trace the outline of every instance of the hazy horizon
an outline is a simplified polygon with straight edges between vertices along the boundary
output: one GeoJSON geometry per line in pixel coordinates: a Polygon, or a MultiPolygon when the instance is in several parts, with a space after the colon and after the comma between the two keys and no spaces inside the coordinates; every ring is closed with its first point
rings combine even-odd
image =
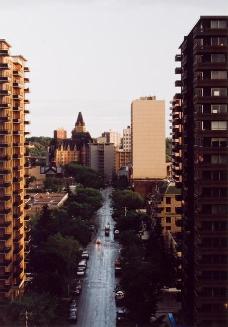
{"type": "Polygon", "coordinates": [[[175,64],[174,57],[185,35],[189,33],[201,15],[228,15],[228,6],[226,0],[211,1],[207,0],[191,0],[185,3],[179,0],[160,1],[156,0],[70,0],[66,1],[58,0],[21,1],[9,0],[1,3],[0,38],[5,38],[12,46],[11,55],[22,54],[28,59],[31,94],[29,95],[30,103],[31,136],[52,136],[53,130],[62,127],[68,131],[68,137],[73,128],[79,111],[83,114],[87,129],[93,137],[99,136],[102,131],[111,129],[121,132],[123,128],[130,124],[130,105],[133,100],[141,96],[156,95],[157,99],[165,99],[167,111],[166,128],[168,136],[168,114],[169,102],[177,91],[174,85],[174,81],[179,78],[174,73],[175,64]]]}

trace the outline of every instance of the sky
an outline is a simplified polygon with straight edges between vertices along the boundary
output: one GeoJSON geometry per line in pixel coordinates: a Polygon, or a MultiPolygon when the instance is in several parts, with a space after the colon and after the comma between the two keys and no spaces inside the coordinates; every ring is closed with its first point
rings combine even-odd
{"type": "Polygon", "coordinates": [[[26,57],[31,71],[29,75],[30,81],[30,128],[31,136],[52,136],[54,128],[65,128],[69,135],[74,126],[79,110],[83,115],[87,129],[93,137],[99,136],[103,131],[111,129],[121,132],[130,122],[130,110],[131,102],[141,96],[156,95],[157,99],[166,100],[166,135],[168,135],[169,102],[178,90],[174,86],[174,81],[179,77],[173,73],[176,65],[174,58],[183,39],[190,31],[201,15],[228,15],[228,0],[222,0],[42,0],[0,0],[0,38],[6,39],[12,46],[11,55],[21,54],[26,57]]]}

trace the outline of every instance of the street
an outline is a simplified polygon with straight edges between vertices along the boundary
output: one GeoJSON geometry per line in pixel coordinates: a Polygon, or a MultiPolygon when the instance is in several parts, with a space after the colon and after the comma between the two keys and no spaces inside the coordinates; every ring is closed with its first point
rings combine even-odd
{"type": "Polygon", "coordinates": [[[88,265],[83,284],[83,288],[79,303],[78,314],[78,319],[77,326],[82,327],[112,327],[116,326],[116,309],[114,295],[113,291],[115,287],[114,262],[118,252],[119,247],[118,243],[114,243],[113,232],[114,223],[111,216],[111,211],[109,195],[111,194],[111,188],[106,188],[102,193],[104,200],[102,208],[98,211],[96,221],[98,229],[95,239],[89,244],[88,248],[89,256],[88,265]],[[110,225],[111,231],[109,236],[105,236],[104,231],[105,225],[109,223],[110,225]],[[96,239],[101,239],[101,245],[96,244],[96,239]]]}

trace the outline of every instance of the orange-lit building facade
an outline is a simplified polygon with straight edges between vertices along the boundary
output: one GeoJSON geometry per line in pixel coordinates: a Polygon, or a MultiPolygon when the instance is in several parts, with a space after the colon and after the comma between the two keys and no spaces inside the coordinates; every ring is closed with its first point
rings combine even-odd
{"type": "Polygon", "coordinates": [[[27,210],[29,209],[28,200],[28,195],[26,195],[26,189],[28,185],[29,172],[28,144],[26,141],[26,126],[30,122],[26,120],[26,116],[29,112],[27,105],[29,101],[26,96],[29,91],[27,84],[30,80],[25,76],[29,70],[26,64],[26,59],[21,56],[11,56],[9,52],[11,46],[4,40],[0,40],[0,201],[0,300],[11,299],[15,298],[23,292],[24,287],[26,263],[28,258],[30,236],[29,231],[27,210]]]}

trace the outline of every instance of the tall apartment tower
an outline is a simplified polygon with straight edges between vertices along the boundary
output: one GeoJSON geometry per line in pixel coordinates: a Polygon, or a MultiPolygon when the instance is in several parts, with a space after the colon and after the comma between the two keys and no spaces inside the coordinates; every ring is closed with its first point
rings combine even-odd
{"type": "Polygon", "coordinates": [[[173,144],[175,148],[175,160],[180,160],[181,164],[176,161],[176,168],[182,170],[182,181],[176,173],[177,185],[182,187],[183,207],[183,305],[186,318],[190,326],[205,327],[228,326],[228,16],[202,16],[198,22],[180,46],[181,54],[176,55],[176,60],[182,64],[175,71],[181,74],[181,80],[176,81],[176,86],[181,87],[181,93],[175,94],[173,113],[173,144]],[[181,151],[182,159],[177,158],[178,147],[181,151]]]}
{"type": "Polygon", "coordinates": [[[122,141],[123,145],[123,151],[131,152],[131,127],[129,126],[126,127],[128,128],[123,129],[123,137],[122,141]]]}
{"type": "Polygon", "coordinates": [[[165,103],[161,100],[156,100],[156,97],[144,97],[133,101],[131,107],[131,122],[132,144],[132,151],[133,179],[143,180],[154,179],[162,179],[166,177],[165,152],[165,103]]]}
{"type": "Polygon", "coordinates": [[[28,208],[26,190],[29,176],[28,147],[25,137],[28,132],[25,131],[25,127],[29,122],[25,119],[25,114],[29,113],[26,105],[30,101],[25,97],[29,90],[25,85],[30,80],[25,77],[25,73],[29,71],[24,57],[20,56],[10,56],[9,51],[10,46],[5,40],[1,39],[0,42],[0,301],[6,299],[13,299],[23,292],[25,277],[25,270],[30,241],[28,222],[28,217],[26,212],[28,208]]]}

